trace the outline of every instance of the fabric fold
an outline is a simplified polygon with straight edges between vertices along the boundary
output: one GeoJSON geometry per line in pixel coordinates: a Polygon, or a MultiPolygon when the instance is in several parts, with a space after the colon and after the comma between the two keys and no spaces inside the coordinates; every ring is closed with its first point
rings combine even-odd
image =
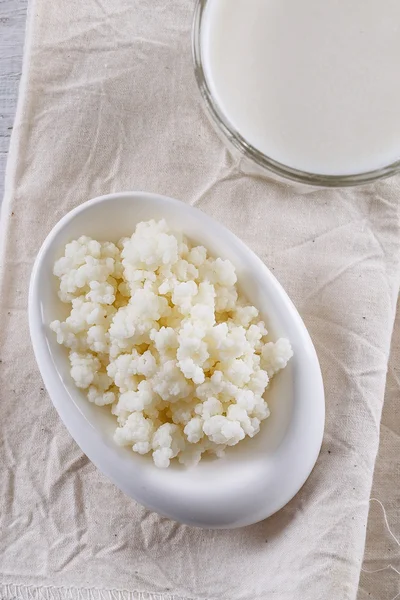
{"type": "Polygon", "coordinates": [[[248,600],[337,598],[355,600],[364,548],[371,485],[379,440],[379,429],[399,282],[399,178],[394,178],[356,189],[298,191],[295,187],[248,175],[222,145],[203,113],[193,74],[190,37],[193,2],[173,0],[115,0],[111,4],[102,0],[34,0],[30,8],[24,71],[10,153],[2,225],[0,286],[1,434],[0,487],[3,492],[0,549],[1,592],[5,600],[16,598],[115,598],[123,600],[248,600]],[[303,317],[316,346],[324,376],[327,414],[325,439],[318,463],[302,490],[288,506],[265,522],[236,531],[201,531],[169,521],[137,505],[105,479],[82,454],[61,423],[43,387],[30,346],[26,308],[30,272],[37,251],[52,226],[70,209],[93,196],[124,190],[146,190],[165,194],[195,205],[229,227],[266,262],[290,295],[303,317]]]}

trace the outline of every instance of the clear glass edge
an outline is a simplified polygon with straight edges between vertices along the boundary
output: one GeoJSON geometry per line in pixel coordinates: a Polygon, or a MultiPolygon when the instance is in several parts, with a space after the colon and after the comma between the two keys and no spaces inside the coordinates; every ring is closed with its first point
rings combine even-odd
{"type": "Polygon", "coordinates": [[[380,179],[392,176],[400,171],[400,160],[383,168],[363,173],[346,175],[323,175],[297,170],[275,161],[262,153],[250,144],[233,128],[216,103],[208,86],[202,63],[201,41],[202,21],[208,0],[196,0],[192,28],[192,53],[195,78],[206,110],[213,123],[222,134],[223,138],[245,157],[254,163],[264,171],[266,176],[272,175],[294,182],[323,187],[348,187],[368,184],[380,179]]]}

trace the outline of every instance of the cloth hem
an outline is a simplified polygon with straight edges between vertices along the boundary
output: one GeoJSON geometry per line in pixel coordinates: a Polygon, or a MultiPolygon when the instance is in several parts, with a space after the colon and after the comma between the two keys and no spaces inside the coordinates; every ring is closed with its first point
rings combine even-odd
{"type": "Polygon", "coordinates": [[[200,600],[194,597],[181,596],[169,593],[161,593],[141,591],[131,591],[123,589],[104,589],[91,587],[85,588],[81,588],[62,586],[40,586],[8,583],[0,584],[0,596],[1,600],[200,600]]]}
{"type": "Polygon", "coordinates": [[[21,153],[22,144],[18,130],[17,132],[15,127],[21,123],[24,111],[29,102],[26,98],[26,89],[30,71],[30,64],[32,56],[31,48],[33,43],[33,38],[34,18],[31,17],[35,10],[36,0],[30,0],[28,4],[26,23],[21,76],[18,91],[18,95],[16,111],[14,119],[14,125],[9,144],[5,175],[4,188],[4,193],[0,208],[0,289],[2,288],[3,282],[3,272],[6,267],[5,262],[8,237],[8,227],[11,210],[11,201],[17,176],[18,162],[16,159],[21,153]]]}

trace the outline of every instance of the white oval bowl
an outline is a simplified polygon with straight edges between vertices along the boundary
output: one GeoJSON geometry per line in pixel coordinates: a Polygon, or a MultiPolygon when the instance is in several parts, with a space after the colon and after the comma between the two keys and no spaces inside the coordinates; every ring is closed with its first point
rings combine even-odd
{"type": "Polygon", "coordinates": [[[325,410],[323,384],[317,355],[304,323],[286,293],[262,261],[231,232],[201,211],[179,201],[151,193],[129,192],[108,195],[88,201],[64,216],[48,235],[39,252],[32,271],[29,296],[29,318],[31,338],[37,362],[45,385],[52,401],[69,432],[89,459],[125,493],[150,509],[183,523],[208,528],[234,528],[258,522],[279,510],[300,490],[315,464],[322,443],[325,410]],[[212,255],[230,259],[236,268],[239,284],[249,301],[259,308],[273,339],[284,336],[290,339],[295,354],[286,369],[276,375],[265,395],[272,414],[261,426],[261,432],[253,439],[247,439],[234,448],[229,448],[222,459],[203,459],[198,466],[188,469],[174,463],[166,470],[156,469],[150,457],[143,457],[114,444],[112,436],[117,424],[108,407],[100,408],[90,403],[83,392],[75,387],[70,375],[67,350],[58,344],[48,324],[54,319],[67,317],[68,306],[60,302],[57,295],[58,281],[52,274],[54,262],[63,254],[66,243],[84,234],[99,240],[117,241],[121,237],[131,235],[137,222],[164,217],[173,229],[183,232],[191,241],[204,245],[212,255]]]}

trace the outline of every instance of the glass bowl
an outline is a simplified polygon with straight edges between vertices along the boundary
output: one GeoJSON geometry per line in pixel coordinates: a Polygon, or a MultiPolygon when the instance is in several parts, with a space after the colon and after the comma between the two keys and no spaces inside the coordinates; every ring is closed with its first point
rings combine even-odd
{"type": "Polygon", "coordinates": [[[206,111],[217,132],[233,153],[238,153],[250,163],[256,173],[272,178],[287,180],[303,184],[326,187],[336,187],[355,186],[372,182],[381,178],[392,176],[400,171],[400,160],[379,169],[354,174],[338,175],[324,175],[298,170],[276,161],[262,153],[253,146],[234,128],[218,105],[209,87],[203,66],[202,53],[202,37],[205,11],[209,0],[196,0],[192,32],[192,47],[195,76],[206,111]]]}

